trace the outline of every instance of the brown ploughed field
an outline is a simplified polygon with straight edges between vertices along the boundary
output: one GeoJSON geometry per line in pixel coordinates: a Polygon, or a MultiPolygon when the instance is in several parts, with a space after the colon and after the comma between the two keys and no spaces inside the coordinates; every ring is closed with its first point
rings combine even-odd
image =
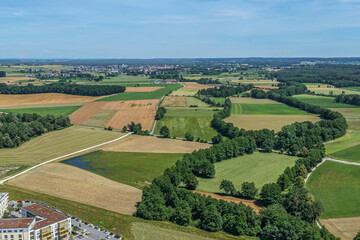
{"type": "Polygon", "coordinates": [[[193,89],[197,90],[204,89],[213,88],[212,86],[208,86],[197,83],[188,82],[186,83],[181,83],[186,87],[181,88],[184,89],[193,89]]]}

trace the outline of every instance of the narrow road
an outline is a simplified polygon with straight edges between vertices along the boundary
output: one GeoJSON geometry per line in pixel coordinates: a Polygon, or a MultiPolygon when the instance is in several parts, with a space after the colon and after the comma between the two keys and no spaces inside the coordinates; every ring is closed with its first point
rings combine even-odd
{"type": "MultiPolygon", "coordinates": [[[[157,122],[156,118],[151,132],[150,131],[150,135],[153,135],[154,133],[157,122]]],[[[164,95],[160,100],[156,107],[156,112],[158,110],[159,106],[164,98],[166,96],[164,95]]]]}
{"type": "Polygon", "coordinates": [[[351,162],[340,160],[335,159],[327,157],[326,157],[322,159],[322,161],[309,172],[305,180],[305,184],[306,183],[310,176],[316,169],[317,168],[323,163],[326,161],[330,161],[337,162],[349,165],[353,165],[360,166],[360,163],[351,162]]]}
{"type": "Polygon", "coordinates": [[[0,181],[0,184],[6,183],[5,182],[15,178],[28,172],[36,168],[41,166],[58,160],[63,158],[67,157],[83,152],[99,147],[113,142],[117,141],[126,137],[132,134],[133,133],[127,133],[127,134],[113,140],[108,141],[100,144],[77,151],[76,151],[72,153],[61,156],[47,161],[34,166],[21,172],[9,177],[5,179],[0,181]]]}

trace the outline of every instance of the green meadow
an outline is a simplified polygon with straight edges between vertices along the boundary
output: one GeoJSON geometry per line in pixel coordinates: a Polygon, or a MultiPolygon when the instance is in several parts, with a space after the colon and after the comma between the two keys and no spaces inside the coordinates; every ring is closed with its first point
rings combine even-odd
{"type": "Polygon", "coordinates": [[[315,199],[320,200],[324,207],[324,212],[321,217],[324,218],[337,218],[356,217],[360,216],[360,210],[359,206],[360,202],[360,166],[348,165],[335,162],[326,161],[326,162],[316,169],[309,179],[306,186],[315,197],[315,199]]]}
{"type": "Polygon", "coordinates": [[[290,115],[309,115],[309,113],[300,110],[296,108],[291,107],[284,104],[232,104],[231,114],[269,114],[290,115]]]}
{"type": "Polygon", "coordinates": [[[355,107],[357,106],[346,104],[340,103],[336,103],[335,101],[335,97],[320,96],[314,95],[308,95],[304,94],[306,95],[297,95],[293,96],[293,97],[298,99],[305,103],[307,103],[320,106],[326,108],[350,108],[355,107]]]}
{"type": "Polygon", "coordinates": [[[165,169],[174,165],[177,160],[181,160],[183,154],[163,153],[143,153],[121,152],[116,152],[98,151],[63,161],[61,162],[87,170],[112,180],[133,186],[138,188],[142,188],[149,183],[151,183],[154,178],[162,174],[165,169]]]}
{"type": "Polygon", "coordinates": [[[98,101],[115,101],[134,100],[155,99],[159,99],[163,97],[165,95],[170,93],[171,92],[176,90],[182,86],[178,84],[171,84],[163,88],[153,92],[125,92],[114,95],[97,100],[98,101]]]}
{"type": "Polygon", "coordinates": [[[220,184],[223,179],[229,180],[233,182],[237,190],[241,190],[242,183],[246,181],[250,182],[254,182],[257,188],[261,189],[263,185],[267,183],[276,182],[278,177],[284,171],[286,167],[294,165],[297,158],[283,154],[271,153],[265,153],[255,152],[255,153],[215,163],[215,167],[216,173],[214,178],[208,179],[199,178],[199,185],[196,190],[207,192],[218,193],[222,191],[219,188],[220,184]]]}

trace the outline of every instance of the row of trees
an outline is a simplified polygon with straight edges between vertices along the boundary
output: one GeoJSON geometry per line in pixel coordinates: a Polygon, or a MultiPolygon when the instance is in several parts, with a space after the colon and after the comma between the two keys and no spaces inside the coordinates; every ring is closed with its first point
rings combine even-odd
{"type": "Polygon", "coordinates": [[[339,103],[343,103],[355,105],[360,105],[360,95],[354,94],[344,95],[346,94],[340,94],[342,95],[338,95],[335,100],[339,103]]]}
{"type": "Polygon", "coordinates": [[[165,107],[159,107],[156,113],[155,118],[157,120],[161,120],[165,115],[165,114],[167,111],[165,107]]]}
{"type": "Polygon", "coordinates": [[[252,89],[253,87],[252,83],[247,85],[229,86],[222,86],[218,88],[211,88],[199,90],[197,93],[197,95],[201,95],[211,97],[228,97],[236,95],[252,89]]]}
{"type": "Polygon", "coordinates": [[[62,116],[55,116],[49,114],[45,116],[41,116],[37,114],[16,114],[11,113],[7,114],[0,114],[0,148],[9,148],[16,147],[27,141],[44,133],[51,131],[62,129],[70,126],[70,121],[68,117],[62,116]]]}
{"type": "Polygon", "coordinates": [[[82,85],[67,83],[54,83],[37,86],[30,84],[26,86],[9,85],[3,84],[5,83],[0,83],[0,94],[26,94],[49,93],[60,93],[76,95],[93,96],[100,96],[107,95],[124,92],[126,88],[122,86],[104,85],[82,85]]]}

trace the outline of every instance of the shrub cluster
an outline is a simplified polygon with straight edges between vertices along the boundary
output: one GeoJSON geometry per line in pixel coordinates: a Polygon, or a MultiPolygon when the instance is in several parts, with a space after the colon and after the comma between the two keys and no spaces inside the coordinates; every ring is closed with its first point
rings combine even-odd
{"type": "Polygon", "coordinates": [[[360,95],[354,94],[344,95],[346,94],[340,94],[342,95],[338,95],[335,100],[339,103],[343,103],[355,105],[360,105],[360,95]]]}
{"type": "Polygon", "coordinates": [[[228,97],[236,95],[252,89],[253,87],[253,85],[252,84],[246,85],[241,85],[241,84],[237,86],[222,86],[218,88],[211,88],[199,90],[197,93],[199,95],[215,97],[228,97]]]}
{"type": "Polygon", "coordinates": [[[156,113],[155,118],[157,120],[161,120],[165,115],[165,114],[167,111],[165,107],[159,107],[156,113]]]}

